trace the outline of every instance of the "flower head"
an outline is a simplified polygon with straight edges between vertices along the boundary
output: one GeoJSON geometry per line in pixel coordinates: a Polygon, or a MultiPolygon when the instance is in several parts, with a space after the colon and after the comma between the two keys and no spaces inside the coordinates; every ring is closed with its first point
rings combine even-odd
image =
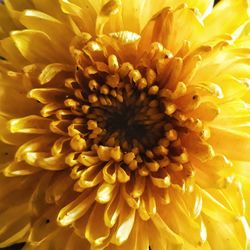
{"type": "Polygon", "coordinates": [[[83,1],[71,0],[39,1],[23,1],[6,0],[0,6],[0,57],[0,140],[1,164],[0,219],[1,229],[0,246],[4,247],[17,242],[27,241],[25,249],[107,249],[155,250],[172,249],[247,249],[250,235],[249,223],[249,193],[247,187],[250,183],[249,89],[250,73],[249,1],[245,0],[223,0],[213,8],[213,1],[156,1],[96,0],[83,1]]]}

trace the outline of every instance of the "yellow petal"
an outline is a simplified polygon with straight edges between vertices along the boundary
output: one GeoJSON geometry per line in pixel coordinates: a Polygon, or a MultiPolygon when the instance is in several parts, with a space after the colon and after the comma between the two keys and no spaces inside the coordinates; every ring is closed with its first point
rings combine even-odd
{"type": "Polygon", "coordinates": [[[67,0],[60,0],[59,2],[61,6],[62,11],[67,14],[71,16],[73,21],[80,31],[85,32],[92,34],[94,34],[94,30],[95,24],[94,22],[96,17],[96,13],[93,7],[89,2],[90,1],[74,1],[74,3],[71,2],[67,0]]]}
{"type": "Polygon", "coordinates": [[[105,225],[110,228],[112,228],[115,224],[116,223],[118,218],[120,214],[121,208],[123,207],[124,203],[123,198],[122,198],[118,195],[114,196],[113,196],[112,200],[106,205],[104,213],[104,217],[105,225]]]}
{"type": "Polygon", "coordinates": [[[81,175],[79,182],[78,180],[78,185],[83,188],[92,187],[93,187],[97,185],[103,180],[103,176],[99,165],[96,165],[92,166],[83,171],[81,175]]]}
{"type": "Polygon", "coordinates": [[[221,204],[220,201],[218,201],[210,194],[206,191],[205,190],[201,190],[202,197],[203,201],[203,207],[202,212],[213,219],[213,220],[220,221],[234,222],[237,218],[237,216],[231,211],[221,204]]]}
{"type": "Polygon", "coordinates": [[[56,52],[55,54],[55,49],[52,44],[49,37],[44,33],[40,31],[32,30],[24,30],[20,31],[14,31],[11,33],[11,37],[13,40],[16,46],[20,52],[29,62],[34,63],[45,63],[54,62],[56,61],[61,62],[60,57],[56,52]],[[36,46],[32,45],[36,44],[36,46]]]}
{"type": "Polygon", "coordinates": [[[150,178],[153,184],[154,185],[159,188],[167,188],[171,185],[170,176],[168,175],[164,177],[155,177],[151,175],[150,174],[150,178]]]}
{"type": "Polygon", "coordinates": [[[197,109],[196,109],[192,112],[190,114],[193,118],[197,118],[203,121],[211,121],[215,119],[218,115],[220,111],[218,107],[214,104],[211,102],[204,102],[199,105],[197,109]]]}
{"type": "Polygon", "coordinates": [[[191,133],[188,135],[184,137],[186,138],[183,138],[183,143],[186,147],[188,151],[188,153],[192,154],[193,156],[197,158],[201,161],[204,162],[210,159],[214,156],[214,151],[212,146],[205,141],[195,135],[192,136],[191,133]]]}
{"type": "Polygon", "coordinates": [[[16,156],[17,160],[22,160],[26,153],[33,152],[44,152],[45,149],[45,152],[49,150],[55,138],[56,137],[44,136],[39,136],[41,137],[37,137],[27,142],[20,147],[19,148],[16,153],[16,156]]]}
{"type": "Polygon", "coordinates": [[[210,131],[211,131],[211,138],[209,139],[209,143],[212,144],[216,151],[219,153],[226,155],[229,159],[243,161],[249,161],[250,159],[249,151],[250,149],[250,138],[249,134],[238,132],[234,130],[224,129],[222,128],[212,127],[210,131]]]}
{"type": "Polygon", "coordinates": [[[13,119],[9,121],[9,128],[12,134],[13,133],[26,133],[43,134],[50,133],[49,125],[50,121],[49,119],[43,118],[39,116],[34,115],[30,115],[22,118],[17,119],[13,119]]]}
{"type": "Polygon", "coordinates": [[[163,241],[167,239],[167,242],[170,243],[177,245],[182,245],[183,243],[183,241],[181,237],[171,230],[168,226],[162,219],[159,214],[156,213],[152,218],[152,223],[157,229],[160,234],[163,238],[163,241]]]}
{"type": "Polygon", "coordinates": [[[238,220],[232,223],[223,223],[221,220],[217,221],[211,219],[210,217],[204,216],[204,220],[206,228],[207,228],[208,236],[208,241],[212,249],[215,248],[232,250],[239,249],[247,249],[247,232],[248,228],[245,228],[244,223],[243,224],[241,220],[238,220]]]}
{"type": "Polygon", "coordinates": [[[89,167],[95,165],[100,162],[100,160],[98,156],[92,155],[87,155],[89,154],[82,152],[84,153],[81,153],[77,159],[77,161],[84,165],[84,166],[89,167]]]}
{"type": "Polygon", "coordinates": [[[65,162],[65,155],[63,154],[59,154],[59,155],[48,157],[42,157],[37,159],[36,162],[39,167],[49,170],[53,171],[57,171],[68,168],[69,167],[65,162]]]}
{"type": "Polygon", "coordinates": [[[71,62],[70,54],[68,50],[66,49],[68,46],[73,36],[72,32],[71,32],[67,26],[55,19],[55,18],[44,13],[36,10],[24,10],[26,11],[22,12],[19,18],[20,23],[21,23],[27,28],[31,30],[35,30],[43,32],[49,36],[54,46],[55,45],[56,45],[55,49],[58,54],[60,55],[62,61],[63,59],[66,63],[66,61],[71,62]],[[58,30],[55,33],[54,30],[58,30]],[[61,37],[65,37],[62,40],[61,37]]]}
{"type": "Polygon", "coordinates": [[[93,244],[97,246],[102,244],[109,236],[110,233],[110,229],[104,224],[103,214],[104,210],[104,206],[99,204],[96,204],[93,209],[88,221],[86,228],[85,237],[93,244]],[[98,221],[98,227],[97,224],[96,224],[98,221]]]}
{"type": "Polygon", "coordinates": [[[205,20],[205,26],[206,28],[204,33],[205,34],[200,37],[203,41],[211,38],[221,34],[231,33],[238,27],[247,20],[249,19],[249,4],[247,0],[241,0],[237,1],[231,0],[221,0],[215,7],[213,11],[205,20]]]}
{"type": "Polygon", "coordinates": [[[200,187],[205,188],[210,188],[214,187],[221,188],[225,187],[231,182],[233,174],[234,171],[232,167],[232,163],[225,157],[221,155],[216,155],[214,158],[203,163],[192,160],[195,168],[196,178],[197,183],[200,187]]]}
{"type": "Polygon", "coordinates": [[[134,198],[140,197],[143,193],[145,189],[146,183],[146,177],[142,176],[137,173],[135,176],[135,182],[134,184],[132,193],[131,193],[134,198]]]}
{"type": "Polygon", "coordinates": [[[129,181],[130,179],[130,174],[129,172],[124,170],[122,167],[118,166],[117,169],[117,178],[120,183],[125,183],[129,181]]]}
{"type": "Polygon", "coordinates": [[[42,85],[47,83],[51,81],[55,76],[61,72],[71,72],[73,71],[73,67],[69,65],[65,64],[53,63],[48,65],[44,68],[39,76],[39,80],[42,85]]]}
{"type": "Polygon", "coordinates": [[[21,90],[13,88],[13,86],[11,87],[7,87],[1,86],[0,89],[0,115],[4,116],[5,117],[21,117],[29,114],[36,113],[40,109],[39,104],[34,101],[36,100],[31,100],[26,98],[26,96],[21,90]],[[15,100],[14,102],[12,101],[15,100]]]}
{"type": "Polygon", "coordinates": [[[3,172],[3,174],[7,177],[20,176],[34,174],[40,171],[41,170],[37,168],[29,165],[25,162],[13,162],[7,166],[6,167],[3,172]]]}
{"type": "Polygon", "coordinates": [[[59,215],[58,213],[57,221],[60,225],[65,226],[69,225],[84,215],[88,210],[93,203],[95,199],[96,192],[95,191],[89,192],[91,191],[85,191],[80,195],[73,201],[69,204],[60,210],[59,215]]]}
{"type": "Polygon", "coordinates": [[[117,185],[107,184],[109,183],[103,183],[103,184],[99,186],[98,191],[97,189],[96,201],[102,204],[108,203],[112,198],[114,196],[116,196],[117,189],[117,185]]]}
{"type": "MultiPolygon", "coordinates": [[[[102,7],[100,11],[100,13],[97,17],[96,24],[96,33],[98,34],[102,34],[103,32],[104,27],[111,17],[119,13],[121,5],[121,1],[119,0],[109,0],[109,1],[105,3],[102,7]]],[[[113,29],[113,32],[117,30],[115,29],[113,29]]],[[[118,24],[119,20],[117,20],[117,22],[118,24]]]]}
{"type": "Polygon", "coordinates": [[[112,243],[119,246],[120,245],[124,243],[128,238],[134,225],[135,215],[135,210],[130,208],[127,206],[123,206],[123,208],[119,217],[119,219],[116,231],[115,232],[112,239],[112,243]]]}
{"type": "Polygon", "coordinates": [[[119,248],[122,250],[128,250],[126,249],[135,250],[148,250],[149,248],[149,244],[148,233],[145,226],[146,226],[138,217],[135,218],[134,226],[130,235],[127,241],[122,244],[119,248]]]}
{"type": "Polygon", "coordinates": [[[113,161],[112,163],[111,161],[107,163],[104,167],[102,171],[103,173],[103,179],[108,183],[113,184],[115,183],[117,178],[116,167],[115,168],[113,161]]]}
{"type": "Polygon", "coordinates": [[[128,193],[127,186],[131,185],[130,184],[130,183],[126,184],[123,184],[121,187],[121,194],[124,199],[130,207],[135,209],[139,207],[140,201],[138,198],[134,198],[131,196],[132,195],[128,193]]]}
{"type": "Polygon", "coordinates": [[[66,23],[67,21],[67,17],[62,11],[60,7],[60,6],[59,2],[53,2],[53,3],[49,0],[40,1],[38,0],[32,0],[33,4],[34,4],[35,8],[36,9],[43,12],[48,14],[56,18],[57,19],[66,23]]]}
{"type": "Polygon", "coordinates": [[[156,41],[162,43],[164,47],[171,51],[172,53],[176,53],[182,46],[184,40],[195,41],[203,29],[201,19],[197,13],[192,9],[187,8],[184,6],[183,8],[179,8],[175,12],[168,8],[162,9],[160,13],[159,13],[151,19],[142,32],[142,37],[139,46],[140,49],[145,50],[149,48],[151,43],[156,41]],[[182,30],[182,26],[188,23],[194,28],[192,30],[188,29],[183,32],[176,32],[176,30],[182,30]]]}

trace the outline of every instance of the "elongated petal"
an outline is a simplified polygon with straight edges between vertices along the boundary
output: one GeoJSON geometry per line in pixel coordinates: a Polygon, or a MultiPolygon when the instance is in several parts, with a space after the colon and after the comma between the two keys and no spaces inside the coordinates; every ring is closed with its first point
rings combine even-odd
{"type": "Polygon", "coordinates": [[[202,38],[203,40],[211,38],[221,34],[230,33],[231,33],[238,27],[247,20],[249,19],[249,2],[245,0],[234,1],[232,0],[223,0],[219,2],[214,9],[214,10],[211,15],[210,15],[205,19],[206,33],[202,38]],[[221,18],[217,19],[219,15],[221,18]],[[237,13],[241,13],[240,15],[237,13]]]}
{"type": "Polygon", "coordinates": [[[118,246],[125,242],[128,238],[130,234],[134,224],[135,216],[135,210],[130,208],[126,206],[124,206],[121,212],[119,219],[117,228],[115,233],[113,236],[112,242],[116,245],[118,245],[118,246]]]}
{"type": "Polygon", "coordinates": [[[101,245],[105,239],[109,236],[110,230],[104,223],[103,216],[102,217],[104,210],[104,206],[97,204],[96,204],[89,218],[88,223],[86,229],[85,235],[88,240],[98,246],[99,245],[101,245]],[[96,225],[96,221],[98,221],[98,228],[96,225]]]}
{"type": "Polygon", "coordinates": [[[57,219],[58,223],[62,225],[62,226],[66,226],[70,224],[85,214],[88,210],[94,201],[95,196],[95,192],[84,192],[83,194],[78,197],[72,202],[68,205],[61,209],[58,215],[57,219]]]}
{"type": "Polygon", "coordinates": [[[46,63],[60,60],[58,56],[59,55],[55,55],[53,46],[48,36],[44,33],[40,31],[32,30],[25,30],[21,31],[13,31],[11,35],[12,38],[16,46],[20,52],[26,59],[32,63],[46,63]],[[32,46],[32,44],[36,44],[36,46],[32,46]]]}

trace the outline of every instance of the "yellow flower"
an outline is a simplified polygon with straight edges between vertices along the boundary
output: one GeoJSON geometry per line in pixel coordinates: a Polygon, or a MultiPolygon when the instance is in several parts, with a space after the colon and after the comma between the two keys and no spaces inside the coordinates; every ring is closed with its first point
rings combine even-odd
{"type": "Polygon", "coordinates": [[[89,250],[149,250],[191,249],[232,250],[249,249],[250,231],[248,224],[250,220],[250,102],[250,9],[248,0],[223,0],[213,8],[214,0],[60,0],[6,0],[0,6],[0,170],[0,248],[19,242],[26,242],[25,250],[89,250]]]}

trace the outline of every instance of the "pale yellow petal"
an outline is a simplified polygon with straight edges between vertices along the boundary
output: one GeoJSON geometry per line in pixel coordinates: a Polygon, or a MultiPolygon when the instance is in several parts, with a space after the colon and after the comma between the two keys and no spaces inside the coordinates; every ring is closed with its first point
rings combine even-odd
{"type": "Polygon", "coordinates": [[[243,161],[248,161],[250,158],[249,152],[250,148],[250,138],[249,134],[244,133],[233,130],[214,127],[211,127],[210,132],[211,130],[211,137],[209,141],[213,146],[216,151],[217,152],[226,155],[229,159],[243,161]]]}
{"type": "Polygon", "coordinates": [[[205,20],[205,30],[204,34],[201,38],[201,40],[205,40],[210,39],[216,36],[227,33],[231,33],[242,24],[249,19],[249,14],[250,16],[249,9],[249,2],[246,0],[240,0],[236,1],[232,0],[221,0],[215,7],[213,11],[205,20]]]}
{"type": "Polygon", "coordinates": [[[62,60],[56,49],[53,45],[48,35],[47,35],[43,32],[40,31],[27,29],[27,30],[18,31],[14,31],[11,33],[11,37],[13,40],[16,46],[20,52],[29,62],[34,63],[44,63],[61,62],[62,60]],[[34,47],[33,44],[37,44],[34,47]]]}
{"type": "Polygon", "coordinates": [[[241,220],[238,220],[234,222],[228,223],[224,223],[220,221],[216,221],[206,216],[204,216],[204,221],[207,228],[208,236],[208,241],[212,249],[216,249],[216,248],[224,250],[246,249],[247,249],[247,240],[246,229],[243,224],[241,220]]]}

